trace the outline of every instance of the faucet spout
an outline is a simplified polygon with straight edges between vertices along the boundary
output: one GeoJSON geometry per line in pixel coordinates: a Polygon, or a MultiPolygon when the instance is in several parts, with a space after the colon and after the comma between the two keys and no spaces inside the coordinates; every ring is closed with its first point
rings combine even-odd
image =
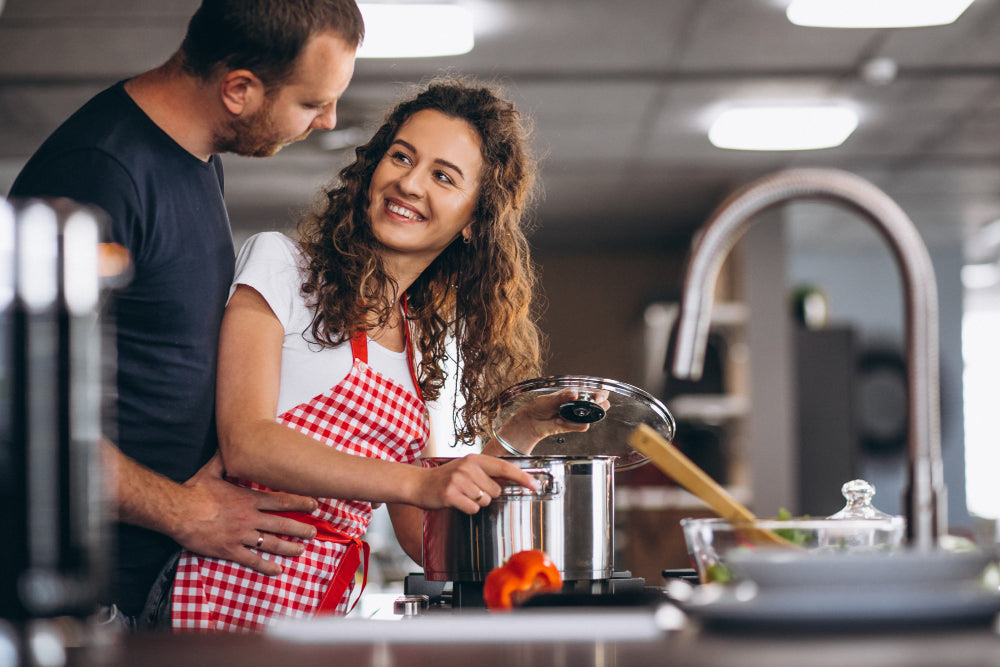
{"type": "Polygon", "coordinates": [[[848,172],[830,169],[793,169],[766,176],[734,193],[718,207],[697,235],[685,278],[676,335],[673,376],[684,379],[698,379],[701,375],[708,336],[712,301],[719,272],[729,252],[760,212],[792,200],[826,200],[854,211],[871,224],[888,244],[899,269],[904,292],[907,358],[909,425],[909,477],[905,503],[909,546],[922,550],[937,546],[937,538],[945,532],[945,494],[940,446],[940,417],[938,365],[938,309],[936,281],[928,250],[909,217],[891,198],[868,181],[848,172]]]}

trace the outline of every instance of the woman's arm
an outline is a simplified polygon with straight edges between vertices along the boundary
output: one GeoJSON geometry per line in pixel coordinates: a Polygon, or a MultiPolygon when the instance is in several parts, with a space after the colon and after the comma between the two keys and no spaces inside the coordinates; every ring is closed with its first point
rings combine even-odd
{"type": "Polygon", "coordinates": [[[534,480],[512,463],[476,454],[433,469],[429,469],[343,453],[276,421],[283,327],[261,295],[250,287],[239,285],[228,304],[221,329],[217,396],[217,418],[222,456],[228,473],[279,490],[311,496],[410,504],[425,508],[453,507],[472,514],[498,494],[501,488],[492,478],[508,479],[532,488],[534,480]]]}
{"type": "Polygon", "coordinates": [[[423,510],[412,505],[400,504],[388,504],[387,508],[396,538],[403,551],[416,563],[422,566],[422,546],[423,510]]]}

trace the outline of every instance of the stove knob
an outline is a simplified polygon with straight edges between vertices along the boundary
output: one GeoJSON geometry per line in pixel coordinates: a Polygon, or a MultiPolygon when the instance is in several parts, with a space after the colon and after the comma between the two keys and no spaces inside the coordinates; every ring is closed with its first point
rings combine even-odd
{"type": "Polygon", "coordinates": [[[394,613],[404,617],[416,616],[420,614],[429,607],[429,596],[425,595],[403,595],[395,599],[394,604],[394,613]]]}

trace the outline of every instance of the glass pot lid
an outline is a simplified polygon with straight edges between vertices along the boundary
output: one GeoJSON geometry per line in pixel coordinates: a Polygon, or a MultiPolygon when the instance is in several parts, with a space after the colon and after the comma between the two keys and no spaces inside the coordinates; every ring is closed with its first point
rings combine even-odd
{"type": "Polygon", "coordinates": [[[499,411],[490,424],[491,433],[508,452],[520,456],[616,456],[615,469],[622,470],[636,467],[646,462],[648,458],[628,446],[628,438],[639,424],[646,424],[668,440],[674,438],[676,423],[666,407],[646,391],[619,381],[594,377],[565,375],[536,378],[514,385],[503,392],[498,399],[499,411]],[[563,421],[560,433],[538,433],[539,428],[550,424],[557,415],[563,421]]]}

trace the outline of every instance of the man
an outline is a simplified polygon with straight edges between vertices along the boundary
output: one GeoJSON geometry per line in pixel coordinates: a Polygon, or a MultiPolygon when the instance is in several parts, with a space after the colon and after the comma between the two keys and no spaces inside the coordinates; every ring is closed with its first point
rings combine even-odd
{"type": "Polygon", "coordinates": [[[233,560],[270,575],[281,570],[256,552],[297,556],[303,546],[284,537],[311,538],[315,529],[268,511],[312,511],[315,500],[284,494],[260,494],[225,483],[222,464],[216,453],[214,401],[218,332],[234,268],[234,248],[224,199],[220,152],[263,157],[307,136],[312,129],[333,129],[337,103],[353,75],[355,54],[365,28],[354,0],[204,0],[190,22],[181,48],[163,65],[115,85],[96,96],[56,130],[28,162],[11,188],[10,197],[63,197],[101,207],[109,216],[111,238],[129,249],[134,267],[132,282],[112,295],[111,313],[117,332],[117,433],[110,433],[117,447],[105,444],[106,473],[117,480],[118,504],[117,564],[112,602],[133,622],[142,613],[153,584],[180,545],[201,554],[233,560]]]}

